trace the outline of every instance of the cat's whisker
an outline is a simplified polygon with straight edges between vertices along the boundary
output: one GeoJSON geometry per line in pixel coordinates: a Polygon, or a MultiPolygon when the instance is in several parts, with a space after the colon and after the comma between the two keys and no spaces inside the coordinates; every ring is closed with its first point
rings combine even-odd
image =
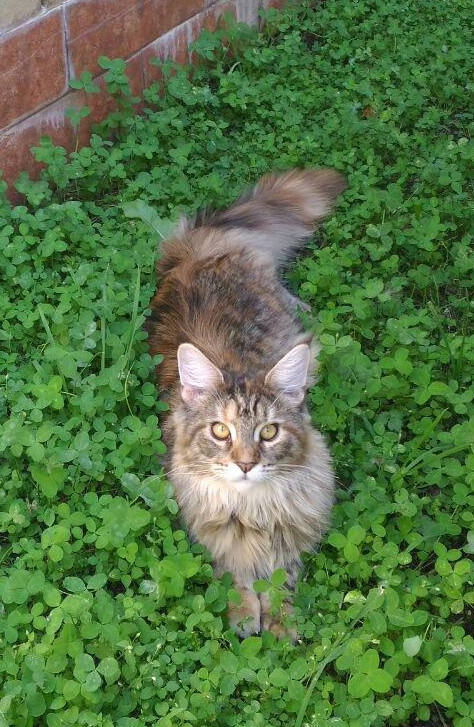
{"type": "Polygon", "coordinates": [[[176,467],[168,471],[165,471],[164,474],[168,477],[172,475],[187,469],[187,466],[181,465],[183,466],[176,467]]]}
{"type": "Polygon", "coordinates": [[[177,467],[165,472],[166,476],[182,472],[187,472],[199,470],[205,471],[209,471],[209,467],[203,464],[201,465],[196,463],[194,464],[188,464],[177,467]]]}
{"type": "Polygon", "coordinates": [[[308,470],[313,473],[315,471],[315,467],[310,467],[306,465],[287,463],[283,463],[278,465],[278,468],[291,468],[304,469],[308,470]]]}
{"type": "Polygon", "coordinates": [[[306,465],[292,464],[283,463],[278,465],[277,468],[279,470],[288,471],[295,470],[306,471],[310,473],[313,478],[317,480],[322,473],[325,477],[324,481],[327,481],[327,477],[326,472],[321,473],[321,472],[317,466],[310,467],[306,465]]]}
{"type": "Polygon", "coordinates": [[[301,482],[301,479],[298,479],[298,474],[305,479],[303,479],[303,483],[308,486],[312,483],[321,485],[324,489],[328,487],[328,479],[324,475],[313,470],[309,470],[309,473],[304,471],[298,473],[297,471],[293,470],[281,470],[288,475],[294,475],[296,479],[292,480],[288,480],[288,482],[292,482],[294,484],[301,482]]]}

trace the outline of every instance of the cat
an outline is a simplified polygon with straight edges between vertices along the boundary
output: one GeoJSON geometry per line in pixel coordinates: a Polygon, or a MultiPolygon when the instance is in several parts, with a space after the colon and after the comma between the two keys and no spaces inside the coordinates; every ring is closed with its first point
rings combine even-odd
{"type": "Polygon", "coordinates": [[[312,428],[305,400],[316,365],[317,345],[303,328],[298,313],[298,300],[285,288],[278,274],[279,267],[312,236],[314,224],[326,216],[346,186],[343,176],[332,169],[296,170],[263,176],[254,189],[225,211],[200,213],[192,220],[183,220],[175,236],[163,243],[157,267],[159,286],[151,302],[148,330],[151,355],[162,354],[165,361],[156,369],[160,387],[171,408],[163,426],[169,477],[190,536],[210,550],[217,577],[230,570],[241,597],[240,604],[229,604],[229,623],[241,637],[265,630],[295,638],[295,630],[284,625],[292,604],[286,603],[282,614],[274,616],[266,594],[257,595],[253,589],[254,580],[268,578],[277,567],[286,569],[289,587],[293,588],[299,572],[301,552],[313,549],[327,529],[333,498],[333,473],[329,451],[320,433],[312,428]]]}

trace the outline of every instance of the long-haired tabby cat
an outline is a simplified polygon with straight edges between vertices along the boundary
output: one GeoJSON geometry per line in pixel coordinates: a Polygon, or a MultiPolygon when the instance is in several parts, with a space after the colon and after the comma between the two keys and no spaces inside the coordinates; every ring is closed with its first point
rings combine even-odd
{"type": "Polygon", "coordinates": [[[252,588],[254,580],[269,577],[277,567],[288,571],[290,587],[296,580],[302,551],[312,549],[325,531],[333,499],[333,476],[329,452],[321,435],[312,428],[304,399],[314,369],[317,347],[299,323],[297,300],[286,290],[278,276],[278,266],[312,235],[314,223],[329,213],[338,194],[346,187],[342,176],[331,169],[297,170],[264,176],[253,190],[225,211],[199,215],[196,219],[182,223],[177,235],[164,243],[157,268],[159,288],[151,303],[152,314],[148,323],[151,354],[163,354],[164,362],[158,369],[159,383],[171,406],[164,427],[169,473],[182,514],[191,536],[209,549],[217,576],[229,570],[241,595],[241,604],[230,606],[229,621],[241,636],[269,628],[278,636],[286,632],[280,620],[272,614],[267,597],[257,595],[252,588]]]}

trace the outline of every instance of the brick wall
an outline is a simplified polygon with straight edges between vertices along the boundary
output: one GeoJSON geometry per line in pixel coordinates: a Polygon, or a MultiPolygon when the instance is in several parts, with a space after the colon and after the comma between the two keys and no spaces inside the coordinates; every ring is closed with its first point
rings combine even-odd
{"type": "Polygon", "coordinates": [[[284,0],[0,0],[0,168],[6,181],[11,185],[21,171],[27,170],[35,177],[40,167],[29,151],[43,134],[50,136],[54,142],[70,150],[77,144],[75,132],[65,112],[69,107],[87,105],[82,92],[69,90],[69,82],[89,70],[102,90],[86,99],[92,113],[81,122],[79,144],[87,143],[91,125],[105,117],[111,110],[111,101],[106,92],[97,59],[100,55],[125,58],[133,93],[138,94],[155,79],[157,69],[148,64],[151,57],[170,58],[180,63],[189,62],[188,46],[199,34],[202,27],[215,28],[220,15],[229,10],[240,21],[255,24],[259,7],[283,7],[284,0]]]}

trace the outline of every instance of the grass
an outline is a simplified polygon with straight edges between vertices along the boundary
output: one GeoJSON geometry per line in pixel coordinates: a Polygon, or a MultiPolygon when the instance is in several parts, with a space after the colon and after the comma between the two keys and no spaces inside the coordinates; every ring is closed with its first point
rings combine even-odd
{"type": "MultiPolygon", "coordinates": [[[[34,153],[46,165],[39,182],[21,176],[17,186],[26,198],[22,207],[0,200],[1,317],[0,388],[0,725],[61,727],[80,724],[103,727],[314,726],[365,727],[387,725],[471,726],[473,718],[472,557],[474,550],[472,419],[472,215],[470,209],[472,158],[472,66],[469,31],[471,3],[460,0],[390,3],[383,0],[329,1],[269,15],[261,35],[234,25],[215,34],[204,32],[194,46],[202,65],[192,72],[165,65],[166,93],[153,86],[145,92],[143,116],[136,115],[122,60],[100,60],[119,109],[103,123],[89,146],[70,155],[44,139],[34,153]],[[300,642],[295,648],[266,634],[239,642],[227,628],[224,608],[233,595],[231,579],[214,580],[208,555],[186,539],[169,486],[161,472],[160,402],[143,327],[154,286],[153,263],[156,247],[181,210],[192,211],[203,204],[224,205],[267,170],[299,165],[332,166],[347,174],[350,185],[335,215],[286,274],[290,285],[313,309],[306,324],[317,332],[322,345],[319,382],[310,393],[311,415],[330,441],[340,485],[331,530],[318,553],[308,554],[295,599],[300,642]]],[[[277,600],[282,594],[282,573],[265,586],[277,600]]],[[[86,76],[75,83],[92,93],[93,81],[86,76]]],[[[78,127],[87,110],[70,116],[78,127]]]]}

